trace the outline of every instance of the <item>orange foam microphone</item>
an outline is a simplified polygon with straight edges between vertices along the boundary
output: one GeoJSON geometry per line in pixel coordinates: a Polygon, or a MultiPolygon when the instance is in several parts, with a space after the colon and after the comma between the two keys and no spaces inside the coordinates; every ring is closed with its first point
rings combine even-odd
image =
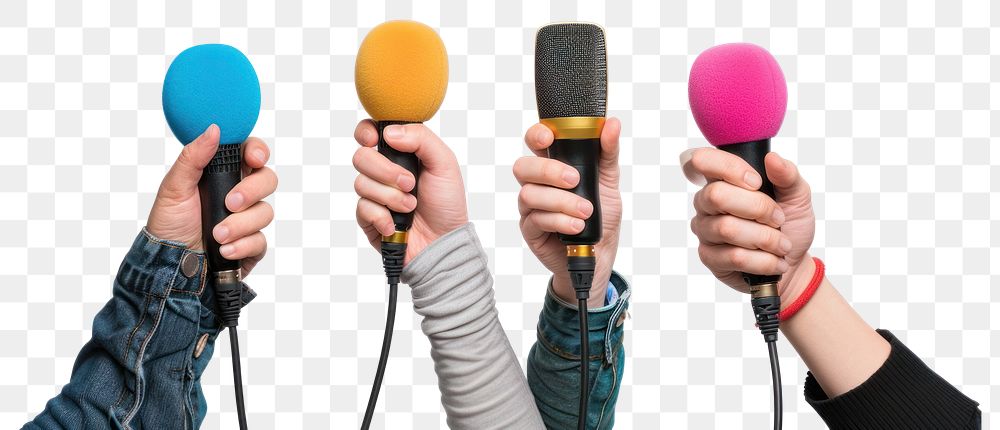
{"type": "MultiPolygon", "coordinates": [[[[414,21],[390,21],[374,27],[362,42],[356,59],[355,74],[356,88],[361,104],[375,122],[378,135],[378,151],[390,160],[410,171],[419,183],[420,163],[415,154],[398,151],[387,144],[383,135],[384,129],[390,125],[421,123],[432,118],[442,104],[448,82],[448,66],[447,55],[443,42],[436,32],[428,26],[414,21]]],[[[367,430],[371,424],[390,349],[396,309],[397,291],[407,245],[407,233],[413,223],[413,213],[391,212],[395,228],[394,234],[381,238],[381,254],[389,288],[389,298],[386,324],[381,353],[371,393],[361,428],[367,430]]],[[[410,193],[417,195],[417,184],[410,193]]]]}

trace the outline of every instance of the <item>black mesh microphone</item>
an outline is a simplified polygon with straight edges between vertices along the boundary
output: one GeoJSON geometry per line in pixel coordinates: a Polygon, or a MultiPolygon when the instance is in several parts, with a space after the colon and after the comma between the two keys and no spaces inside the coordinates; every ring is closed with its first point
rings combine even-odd
{"type": "Polygon", "coordinates": [[[552,130],[555,140],[548,150],[549,157],[563,162],[578,170],[581,179],[572,192],[590,201],[594,209],[583,230],[575,235],[559,234],[560,240],[567,246],[568,272],[579,303],[581,338],[581,373],[579,429],[586,429],[587,401],[589,387],[588,374],[589,357],[587,307],[596,264],[594,245],[601,240],[602,230],[599,184],[600,136],[604,126],[607,109],[607,56],[604,30],[599,26],[587,23],[560,23],[541,27],[536,35],[535,56],[535,88],[540,122],[552,130]]]}

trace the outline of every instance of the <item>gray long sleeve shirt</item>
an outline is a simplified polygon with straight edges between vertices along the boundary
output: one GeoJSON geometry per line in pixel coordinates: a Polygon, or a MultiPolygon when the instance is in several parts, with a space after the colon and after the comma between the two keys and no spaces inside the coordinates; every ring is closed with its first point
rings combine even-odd
{"type": "Polygon", "coordinates": [[[494,299],[493,280],[489,272],[485,254],[471,223],[440,237],[405,267],[401,281],[410,285],[415,311],[424,318],[421,327],[430,340],[443,405],[447,414],[447,423],[453,429],[541,429],[545,427],[517,358],[499,321],[494,299]]]}

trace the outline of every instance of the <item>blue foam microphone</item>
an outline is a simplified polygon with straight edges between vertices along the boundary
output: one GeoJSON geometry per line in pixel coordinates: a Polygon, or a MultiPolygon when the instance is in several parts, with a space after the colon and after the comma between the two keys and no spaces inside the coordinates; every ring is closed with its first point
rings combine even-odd
{"type": "Polygon", "coordinates": [[[220,44],[205,44],[189,48],[179,54],[170,65],[164,80],[162,98],[163,110],[169,127],[181,143],[185,145],[193,141],[213,123],[220,127],[220,143],[217,153],[203,172],[199,185],[203,238],[209,270],[216,289],[217,313],[224,327],[229,327],[240,429],[246,429],[246,422],[236,329],[240,313],[242,288],[239,261],[225,259],[219,251],[220,245],[213,236],[213,228],[231,214],[225,204],[226,196],[242,178],[241,144],[246,140],[258,119],[261,101],[260,84],[252,64],[242,52],[231,46],[220,44]]]}

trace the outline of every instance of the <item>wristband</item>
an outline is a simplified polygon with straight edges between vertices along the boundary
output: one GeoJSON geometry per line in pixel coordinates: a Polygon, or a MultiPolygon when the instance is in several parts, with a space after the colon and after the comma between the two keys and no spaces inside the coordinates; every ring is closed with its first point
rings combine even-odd
{"type": "Polygon", "coordinates": [[[825,272],[825,267],[823,262],[819,258],[813,257],[815,265],[815,271],[811,280],[806,288],[797,299],[779,313],[778,317],[780,321],[785,321],[789,319],[802,309],[810,300],[818,288],[822,283],[825,272]]]}

